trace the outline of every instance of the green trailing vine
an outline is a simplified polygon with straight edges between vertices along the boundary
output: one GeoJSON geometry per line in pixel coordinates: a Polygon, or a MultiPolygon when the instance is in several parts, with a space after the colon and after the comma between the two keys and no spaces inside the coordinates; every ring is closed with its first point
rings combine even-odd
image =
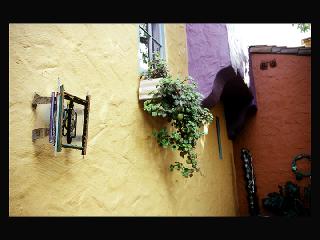
{"type": "Polygon", "coordinates": [[[150,79],[159,78],[164,78],[168,76],[169,76],[169,72],[165,60],[160,57],[160,53],[159,52],[155,52],[157,53],[154,53],[153,58],[150,62],[146,53],[142,55],[143,58],[143,62],[148,64],[148,68],[146,72],[141,75],[145,78],[152,78],[150,79]]]}
{"type": "Polygon", "coordinates": [[[201,102],[202,98],[201,94],[196,91],[198,85],[190,77],[183,80],[174,78],[168,74],[166,64],[159,60],[159,55],[149,64],[150,68],[146,75],[152,77],[162,77],[157,87],[157,91],[153,91],[153,98],[144,102],[144,110],[154,117],[166,118],[174,130],[170,131],[166,128],[162,128],[158,131],[154,129],[153,134],[158,143],[161,147],[179,151],[182,158],[185,159],[185,163],[180,162],[176,162],[170,165],[171,172],[175,169],[181,172],[182,176],[186,177],[192,177],[195,171],[199,173],[200,169],[198,166],[197,155],[195,151],[197,140],[205,133],[199,130],[205,124],[210,124],[213,120],[213,116],[210,112],[209,109],[201,107],[201,102]],[[160,73],[156,70],[158,65],[160,66],[162,75],[157,75],[152,73],[160,73]]]}

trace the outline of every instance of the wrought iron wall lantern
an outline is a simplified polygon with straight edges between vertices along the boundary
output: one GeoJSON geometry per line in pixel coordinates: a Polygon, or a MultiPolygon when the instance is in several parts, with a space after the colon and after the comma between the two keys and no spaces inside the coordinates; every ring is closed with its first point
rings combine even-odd
{"type": "Polygon", "coordinates": [[[74,149],[81,150],[82,155],[86,155],[88,132],[89,113],[90,107],[90,95],[87,95],[85,100],[70,94],[64,91],[64,86],[60,84],[59,88],[59,92],[52,92],[51,97],[43,97],[37,94],[35,94],[32,102],[32,106],[34,110],[37,108],[37,104],[50,104],[50,123],[49,128],[37,128],[32,131],[32,140],[35,141],[35,140],[49,135],[49,142],[52,143],[55,148],[55,152],[61,152],[63,148],[70,148],[74,149]],[[81,141],[81,146],[76,145],[72,144],[72,140],[76,137],[77,133],[77,129],[78,115],[74,107],[74,103],[84,106],[84,117],[81,141]],[[62,138],[65,137],[67,143],[65,144],[62,143],[62,138]],[[64,101],[68,100],[67,107],[64,106],[64,101]]]}

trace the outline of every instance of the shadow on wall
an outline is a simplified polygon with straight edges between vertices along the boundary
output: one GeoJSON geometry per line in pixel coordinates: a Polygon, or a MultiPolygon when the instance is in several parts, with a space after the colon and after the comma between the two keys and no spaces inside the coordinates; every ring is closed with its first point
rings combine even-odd
{"type": "MultiPolygon", "coordinates": [[[[33,149],[32,153],[33,158],[32,165],[33,168],[40,177],[38,182],[46,183],[47,189],[55,181],[66,174],[68,172],[73,169],[73,167],[84,160],[80,150],[69,149],[64,147],[60,153],[55,153],[53,145],[49,141],[49,136],[45,136],[36,140],[32,141],[31,132],[30,133],[30,142],[33,149]]],[[[36,109],[32,109],[32,115],[33,129],[42,128],[49,128],[50,104],[38,104],[36,109]]]]}
{"type": "Polygon", "coordinates": [[[257,109],[252,90],[245,83],[242,78],[240,72],[236,73],[231,65],[227,67],[222,69],[218,72],[214,81],[211,93],[209,94],[207,98],[203,100],[203,106],[210,108],[216,105],[219,101],[223,101],[228,135],[229,139],[234,139],[239,132],[242,128],[247,118],[249,113],[254,113],[257,109]]]}
{"type": "MultiPolygon", "coordinates": [[[[155,165],[156,164],[161,174],[160,174],[162,179],[165,183],[167,187],[168,195],[174,207],[176,204],[176,200],[174,197],[174,190],[175,176],[174,172],[171,172],[169,168],[170,164],[174,163],[175,159],[179,160],[180,157],[177,151],[173,151],[170,149],[165,149],[159,146],[156,139],[152,133],[153,129],[159,130],[163,127],[171,128],[167,120],[159,117],[153,117],[143,110],[144,105],[143,101],[139,101],[139,111],[142,116],[145,125],[144,129],[141,130],[145,132],[146,136],[146,140],[147,142],[145,147],[150,151],[150,155],[155,157],[151,157],[150,161],[156,161],[155,165]]],[[[175,209],[173,206],[173,210],[175,209]]]]}
{"type": "MultiPolygon", "coordinates": [[[[246,136],[251,133],[250,128],[251,127],[256,125],[256,115],[252,114],[252,117],[248,117],[247,121],[243,128],[240,132],[238,136],[233,140],[233,145],[234,159],[235,165],[237,168],[235,172],[236,180],[236,188],[238,200],[238,205],[239,216],[250,216],[249,211],[248,202],[247,198],[248,198],[246,186],[246,181],[245,172],[243,169],[244,164],[242,160],[241,159],[241,153],[240,149],[243,148],[247,148],[249,147],[246,142],[241,141],[240,135],[242,136],[246,136]]],[[[254,163],[256,160],[256,153],[253,151],[251,151],[253,157],[252,162],[254,163]]],[[[257,194],[259,194],[259,189],[257,189],[257,194]]],[[[260,200],[258,196],[258,201],[260,204],[260,200]]]]}
{"type": "MultiPolygon", "coordinates": [[[[33,154],[36,159],[38,164],[42,164],[47,165],[57,161],[55,161],[56,156],[54,153],[54,147],[49,141],[49,135],[44,137],[36,140],[32,142],[33,149],[33,154]]],[[[50,104],[38,104],[36,108],[32,110],[32,118],[34,122],[33,129],[49,127],[50,104]]],[[[67,149],[63,148],[63,158],[67,165],[72,162],[71,149],[67,149]]],[[[30,142],[32,141],[31,132],[30,134],[30,142]]],[[[76,151],[80,154],[82,151],[76,151]]],[[[61,153],[57,153],[57,157],[61,153]]],[[[52,169],[46,166],[49,170],[52,169]]]]}
{"type": "Polygon", "coordinates": [[[63,149],[63,152],[55,154],[54,152],[54,148],[48,141],[48,137],[42,138],[44,139],[39,139],[32,143],[33,147],[33,152],[35,159],[35,166],[39,171],[41,173],[45,172],[49,175],[54,176],[60,176],[60,174],[68,170],[77,162],[83,160],[82,157],[75,157],[74,153],[75,154],[81,154],[81,151],[69,149],[63,149]]]}
{"type": "MultiPolygon", "coordinates": [[[[39,163],[49,161],[54,161],[56,157],[57,156],[62,153],[59,153],[58,152],[56,156],[54,152],[54,147],[49,143],[48,142],[48,137],[44,137],[46,138],[35,140],[36,141],[32,143],[34,149],[33,154],[34,152],[34,156],[38,161],[39,163]]],[[[81,155],[81,151],[74,150],[66,148],[63,148],[63,155],[64,162],[67,164],[72,162],[72,152],[76,151],[80,153],[81,155]]]]}

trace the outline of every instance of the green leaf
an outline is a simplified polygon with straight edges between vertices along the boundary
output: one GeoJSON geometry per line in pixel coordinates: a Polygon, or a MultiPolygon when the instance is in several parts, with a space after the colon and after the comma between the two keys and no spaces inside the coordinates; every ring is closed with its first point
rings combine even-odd
{"type": "MultiPolygon", "coordinates": [[[[157,89],[156,98],[145,101],[144,106],[144,110],[154,117],[158,116],[166,119],[173,128],[171,132],[165,128],[163,128],[158,131],[154,131],[153,134],[160,146],[164,148],[170,147],[173,150],[179,151],[182,158],[187,156],[186,163],[191,165],[198,173],[199,169],[197,167],[197,156],[194,151],[196,147],[197,141],[203,133],[199,130],[203,123],[208,123],[212,122],[213,117],[209,110],[201,107],[202,96],[196,91],[196,83],[190,80],[190,82],[183,80],[175,79],[168,75],[162,78],[157,89]]],[[[185,177],[192,177],[194,170],[184,167],[182,163],[175,162],[175,164],[170,166],[170,171],[177,170],[185,177]]],[[[148,74],[157,74],[166,65],[158,59],[155,58],[153,62],[149,64],[148,74]]]]}

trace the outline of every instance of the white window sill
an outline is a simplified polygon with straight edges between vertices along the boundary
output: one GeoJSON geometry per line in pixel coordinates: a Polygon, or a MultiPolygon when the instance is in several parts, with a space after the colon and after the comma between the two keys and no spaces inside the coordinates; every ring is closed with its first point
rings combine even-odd
{"type": "Polygon", "coordinates": [[[154,95],[149,93],[157,89],[156,84],[157,86],[162,78],[156,78],[154,79],[148,79],[142,80],[140,81],[139,92],[139,100],[145,100],[152,99],[154,95]]]}

